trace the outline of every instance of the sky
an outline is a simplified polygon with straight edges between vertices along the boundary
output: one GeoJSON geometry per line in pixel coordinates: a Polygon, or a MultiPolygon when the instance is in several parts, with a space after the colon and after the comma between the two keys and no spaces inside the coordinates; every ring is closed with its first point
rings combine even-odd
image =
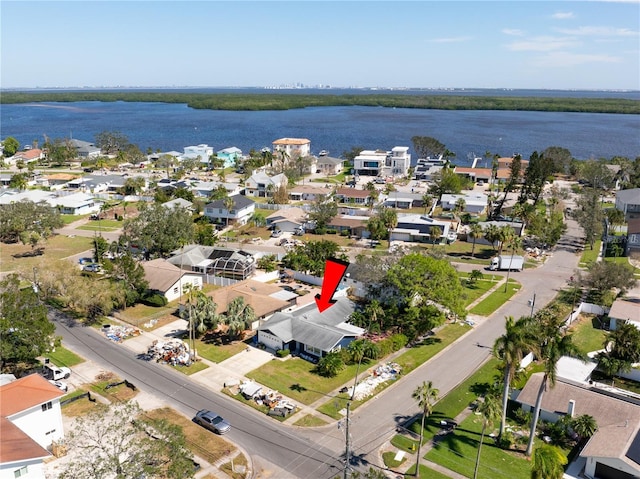
{"type": "Polygon", "coordinates": [[[609,90],[640,90],[640,0],[622,1],[312,1],[58,1],[0,0],[0,88],[97,87],[264,87],[307,86],[405,88],[481,88],[609,90]]]}

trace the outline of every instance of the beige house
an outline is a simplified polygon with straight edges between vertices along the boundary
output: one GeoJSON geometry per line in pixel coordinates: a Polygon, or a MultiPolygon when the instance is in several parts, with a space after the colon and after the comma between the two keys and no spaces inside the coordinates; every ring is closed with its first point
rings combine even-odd
{"type": "Polygon", "coordinates": [[[164,296],[169,302],[179,298],[186,293],[187,285],[193,285],[196,289],[201,289],[203,284],[203,277],[201,274],[185,271],[163,259],[159,258],[151,261],[142,262],[141,264],[145,272],[145,278],[148,282],[150,291],[155,291],[164,296]]]}
{"type": "Polygon", "coordinates": [[[305,157],[311,155],[311,144],[310,140],[302,138],[281,138],[276,140],[272,144],[274,157],[279,152],[283,152],[290,158],[305,157]]]}
{"type": "Polygon", "coordinates": [[[307,214],[303,209],[295,207],[283,208],[269,215],[266,219],[267,226],[273,226],[280,231],[292,233],[297,229],[302,228],[305,222],[306,222],[307,214]]]}

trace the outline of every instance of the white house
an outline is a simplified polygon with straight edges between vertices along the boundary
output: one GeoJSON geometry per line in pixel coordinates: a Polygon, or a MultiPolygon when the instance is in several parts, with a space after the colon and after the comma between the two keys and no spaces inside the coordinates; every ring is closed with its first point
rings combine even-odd
{"type": "Polygon", "coordinates": [[[316,201],[318,198],[323,199],[327,198],[332,193],[332,189],[323,187],[319,187],[308,185],[297,185],[288,190],[289,198],[293,201],[316,201]]]}
{"type": "Polygon", "coordinates": [[[185,271],[163,259],[159,258],[151,261],[147,261],[140,263],[144,270],[145,274],[145,278],[149,284],[149,289],[163,295],[169,302],[179,298],[184,295],[187,285],[192,285],[194,288],[201,289],[203,284],[203,279],[202,274],[185,271]]]}
{"type": "Polygon", "coordinates": [[[320,156],[317,160],[317,172],[329,176],[338,175],[343,169],[343,160],[339,158],[336,158],[328,156],[320,156]]]}
{"type": "Polygon", "coordinates": [[[640,329],[640,298],[630,297],[632,298],[618,298],[614,301],[608,314],[610,321],[610,330],[616,330],[619,324],[629,322],[640,329]]]}
{"type": "Polygon", "coordinates": [[[410,242],[434,242],[434,240],[440,241],[448,236],[450,227],[450,223],[436,220],[427,216],[416,214],[410,214],[406,215],[398,215],[397,227],[391,230],[390,240],[410,242]],[[440,230],[440,238],[434,238],[431,234],[437,226],[440,230]]]}
{"type": "Polygon", "coordinates": [[[100,204],[96,203],[93,196],[81,192],[63,196],[53,196],[46,201],[53,206],[59,209],[60,213],[74,215],[84,215],[100,211],[100,204]]]}
{"type": "Polygon", "coordinates": [[[488,199],[487,195],[482,193],[468,193],[466,194],[443,194],[440,198],[442,209],[447,211],[454,210],[457,202],[461,199],[465,201],[465,206],[463,212],[474,214],[482,214],[486,208],[488,199]]]}
{"type": "Polygon", "coordinates": [[[201,144],[193,146],[188,146],[184,148],[184,153],[177,158],[181,161],[188,158],[193,159],[199,158],[200,163],[208,166],[210,156],[213,155],[213,147],[211,147],[206,144],[201,144]]]}
{"type": "Polygon", "coordinates": [[[275,175],[271,177],[263,170],[259,170],[254,172],[244,183],[246,196],[261,197],[272,197],[274,192],[282,186],[286,186],[288,182],[286,175],[282,174],[275,175]]]}
{"type": "Polygon", "coordinates": [[[289,208],[282,208],[269,215],[266,219],[267,226],[273,226],[280,231],[292,233],[297,229],[302,227],[306,222],[307,213],[303,209],[295,207],[289,208]]]}
{"type": "Polygon", "coordinates": [[[230,197],[233,201],[233,205],[229,211],[225,205],[225,200],[217,200],[210,203],[205,206],[204,215],[209,218],[212,222],[225,224],[228,222],[239,224],[246,224],[255,212],[255,202],[243,195],[235,195],[230,197]]]}
{"type": "Polygon", "coordinates": [[[640,188],[635,188],[633,189],[621,190],[616,192],[615,208],[623,212],[627,220],[633,218],[640,217],[640,188]]]}
{"type": "Polygon", "coordinates": [[[281,151],[285,153],[289,158],[304,157],[311,155],[311,144],[310,140],[302,138],[280,138],[272,142],[274,156],[281,151]]]}
{"type": "Polygon", "coordinates": [[[391,174],[395,176],[402,176],[406,175],[411,165],[411,155],[409,152],[409,147],[401,146],[395,146],[391,151],[390,160],[391,174]]]}
{"type": "Polygon", "coordinates": [[[382,150],[363,150],[359,155],[354,158],[354,170],[357,175],[370,176],[378,176],[386,174],[385,170],[387,158],[387,152],[382,150]]]}
{"type": "Polygon", "coordinates": [[[0,478],[44,478],[43,460],[50,455],[48,451],[54,441],[60,441],[64,436],[64,432],[59,399],[65,394],[38,374],[33,374],[0,386],[0,478]]]}

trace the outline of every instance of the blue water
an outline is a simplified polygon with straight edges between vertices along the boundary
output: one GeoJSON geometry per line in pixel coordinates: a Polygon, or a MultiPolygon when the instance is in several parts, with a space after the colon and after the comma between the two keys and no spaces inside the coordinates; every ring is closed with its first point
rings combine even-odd
{"type": "MultiPolygon", "coordinates": [[[[218,150],[235,145],[246,153],[253,148],[258,150],[283,137],[301,137],[310,139],[313,154],[327,149],[333,157],[356,146],[371,149],[390,149],[396,146],[411,146],[412,136],[429,136],[437,139],[456,154],[454,164],[468,165],[473,153],[482,157],[486,151],[506,157],[516,153],[527,157],[534,151],[541,151],[550,146],[566,147],[576,159],[640,156],[640,115],[503,111],[451,111],[362,107],[320,107],[282,111],[237,112],[233,111],[195,110],[183,104],[74,102],[0,105],[0,137],[14,136],[23,146],[36,140],[42,145],[45,135],[51,138],[73,138],[94,142],[95,135],[103,131],[120,131],[142,150],[182,151],[185,146],[205,143],[218,150]]],[[[614,97],[639,99],[638,92],[561,92],[538,91],[536,96],[614,97]]],[[[504,97],[508,94],[523,96],[523,91],[506,91],[504,97]]],[[[495,91],[477,93],[496,95],[495,91]]]]}

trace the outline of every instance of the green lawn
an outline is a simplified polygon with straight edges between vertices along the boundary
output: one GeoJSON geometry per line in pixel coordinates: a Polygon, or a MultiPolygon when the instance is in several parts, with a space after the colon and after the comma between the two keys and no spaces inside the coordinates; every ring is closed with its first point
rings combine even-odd
{"type": "Polygon", "coordinates": [[[481,279],[476,282],[472,285],[470,285],[464,280],[468,275],[460,274],[461,278],[463,287],[465,292],[465,307],[467,307],[490,289],[497,284],[497,281],[492,281],[490,278],[486,279],[481,279]]]}
{"type": "MultiPolygon", "coordinates": [[[[464,420],[454,432],[447,435],[441,440],[426,454],[425,458],[441,465],[466,477],[473,477],[476,456],[478,448],[482,426],[481,421],[476,415],[472,414],[464,420]]],[[[517,453],[506,451],[495,446],[494,440],[486,435],[482,449],[478,474],[478,478],[485,479],[529,479],[531,472],[531,464],[522,453],[517,453]]]]}
{"type": "Polygon", "coordinates": [[[216,363],[221,362],[237,354],[246,349],[247,343],[240,341],[235,341],[228,344],[221,344],[209,341],[202,338],[197,340],[195,345],[198,356],[209,360],[216,363]]]}
{"type": "Polygon", "coordinates": [[[597,259],[600,251],[601,245],[601,240],[595,241],[593,249],[590,248],[589,244],[585,244],[585,248],[579,262],[579,266],[586,266],[591,263],[594,263],[597,259]]]}
{"type": "Polygon", "coordinates": [[[71,351],[62,346],[57,346],[54,351],[46,353],[43,357],[50,359],[55,365],[60,366],[72,367],[85,361],[83,358],[77,355],[71,351]]]}
{"type": "Polygon", "coordinates": [[[81,230],[98,231],[114,231],[123,228],[123,222],[115,220],[100,220],[98,221],[92,221],[84,225],[75,228],[81,230]]]}
{"type": "Polygon", "coordinates": [[[31,271],[32,268],[40,265],[43,260],[50,259],[60,259],[77,254],[92,248],[92,242],[93,238],[83,237],[70,237],[63,235],[55,235],[39,245],[39,247],[44,247],[44,254],[40,256],[26,257],[14,257],[17,255],[31,251],[32,249],[30,245],[23,245],[22,243],[6,244],[2,243],[0,246],[0,271],[5,272],[20,269],[31,271]]]}
{"type": "MultiPolygon", "coordinates": [[[[420,473],[419,477],[431,479],[449,479],[450,477],[428,467],[422,464],[420,466],[420,473]]],[[[415,477],[415,464],[405,472],[405,477],[415,477]]]]}
{"type": "Polygon", "coordinates": [[[187,375],[190,375],[208,368],[208,365],[201,361],[196,361],[189,366],[175,365],[175,369],[187,375]]]}
{"type": "Polygon", "coordinates": [[[476,314],[482,316],[489,316],[510,299],[521,287],[520,283],[512,279],[509,279],[509,283],[506,292],[504,286],[500,287],[470,310],[471,314],[476,314]]]}
{"type": "Polygon", "coordinates": [[[569,331],[572,335],[573,342],[581,353],[586,354],[590,352],[602,349],[604,344],[605,339],[609,334],[602,329],[598,318],[592,315],[586,316],[582,316],[571,324],[569,331]]]}

